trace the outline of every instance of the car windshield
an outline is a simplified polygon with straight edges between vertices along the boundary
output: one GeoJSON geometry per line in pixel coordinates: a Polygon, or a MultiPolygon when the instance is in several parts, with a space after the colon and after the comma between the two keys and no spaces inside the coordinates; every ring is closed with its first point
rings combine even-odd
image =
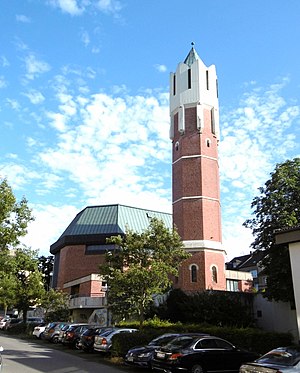
{"type": "Polygon", "coordinates": [[[179,337],[174,339],[168,343],[165,347],[168,349],[184,348],[188,346],[194,339],[193,337],[185,336],[183,337],[179,337]]]}
{"type": "Polygon", "coordinates": [[[71,326],[66,330],[70,331],[73,331],[79,327],[76,325],[72,326],[71,326]]]}
{"type": "Polygon", "coordinates": [[[165,345],[171,341],[177,336],[174,335],[171,335],[167,336],[161,336],[151,341],[148,345],[151,346],[161,346],[165,345]]]}
{"type": "Polygon", "coordinates": [[[292,366],[296,364],[300,361],[300,351],[297,349],[290,348],[288,349],[276,349],[271,351],[255,361],[259,363],[275,364],[285,366],[292,366]]]}
{"type": "Polygon", "coordinates": [[[109,330],[107,331],[106,331],[102,333],[100,333],[100,335],[105,337],[106,336],[110,335],[112,333],[116,331],[114,330],[109,330]]]}
{"type": "Polygon", "coordinates": [[[94,328],[90,328],[86,330],[81,334],[84,335],[88,336],[94,334],[96,331],[96,329],[94,328]]]}

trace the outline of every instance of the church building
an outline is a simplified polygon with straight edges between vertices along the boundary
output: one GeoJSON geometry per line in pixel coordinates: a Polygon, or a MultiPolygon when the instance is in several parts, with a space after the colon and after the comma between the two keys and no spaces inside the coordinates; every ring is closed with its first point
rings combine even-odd
{"type": "Polygon", "coordinates": [[[172,201],[173,215],[160,212],[120,205],[88,206],[76,216],[56,242],[51,245],[50,251],[55,257],[53,280],[53,286],[70,294],[70,306],[74,319],[83,321],[91,317],[92,312],[100,312],[102,317],[107,308],[106,297],[107,287],[99,274],[99,265],[105,258],[105,251],[115,249],[107,245],[106,238],[119,234],[124,237],[127,228],[140,233],[148,227],[150,217],[156,217],[164,221],[168,228],[176,227],[187,251],[192,254],[181,266],[178,278],[174,279],[174,287],[187,292],[209,290],[224,290],[245,291],[249,290],[250,273],[225,270],[225,252],[222,246],[220,187],[218,154],[219,132],[219,119],[218,86],[215,65],[207,67],[202,61],[193,46],[184,61],[178,64],[176,72],[170,74],[170,137],[172,141],[172,201]]]}

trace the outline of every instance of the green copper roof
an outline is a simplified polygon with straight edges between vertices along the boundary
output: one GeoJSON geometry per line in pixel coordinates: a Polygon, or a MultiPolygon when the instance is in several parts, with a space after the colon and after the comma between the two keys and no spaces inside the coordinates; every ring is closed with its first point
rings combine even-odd
{"type": "Polygon", "coordinates": [[[163,221],[166,226],[170,228],[172,227],[172,216],[171,214],[116,204],[117,205],[90,206],[79,212],[57,241],[50,248],[51,253],[54,253],[64,246],[69,244],[100,243],[105,243],[106,237],[110,237],[111,235],[124,234],[128,228],[138,233],[140,233],[148,228],[151,217],[155,217],[163,221]]]}

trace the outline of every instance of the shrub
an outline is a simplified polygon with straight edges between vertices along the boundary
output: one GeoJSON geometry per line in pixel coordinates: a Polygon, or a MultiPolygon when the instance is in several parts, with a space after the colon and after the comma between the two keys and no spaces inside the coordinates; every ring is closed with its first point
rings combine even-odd
{"type": "Polygon", "coordinates": [[[12,327],[7,329],[7,333],[15,335],[17,335],[32,336],[33,329],[35,325],[33,324],[31,324],[22,322],[17,324],[16,324],[12,327]]]}
{"type": "Polygon", "coordinates": [[[152,314],[157,314],[159,318],[185,323],[189,322],[206,323],[213,325],[227,326],[244,327],[253,326],[254,322],[251,312],[252,300],[253,295],[249,293],[237,293],[218,291],[205,291],[191,294],[187,294],[180,289],[176,289],[171,291],[168,298],[164,304],[156,308],[152,309],[152,314]]]}
{"type": "MultiPolygon", "coordinates": [[[[138,333],[122,334],[116,335],[113,339],[113,344],[112,351],[115,356],[124,356],[129,349],[133,347],[146,344],[156,337],[165,333],[176,332],[180,333],[191,332],[201,332],[216,336],[227,340],[238,347],[256,352],[260,354],[263,354],[274,348],[281,346],[287,346],[293,344],[293,336],[289,333],[266,332],[255,328],[242,328],[215,326],[204,323],[200,324],[196,323],[192,324],[185,324],[179,323],[173,324],[169,321],[165,322],[156,318],[153,320],[147,320],[145,323],[143,328],[138,333]]],[[[123,326],[136,327],[138,323],[131,322],[130,324],[122,323],[123,326]]]]}

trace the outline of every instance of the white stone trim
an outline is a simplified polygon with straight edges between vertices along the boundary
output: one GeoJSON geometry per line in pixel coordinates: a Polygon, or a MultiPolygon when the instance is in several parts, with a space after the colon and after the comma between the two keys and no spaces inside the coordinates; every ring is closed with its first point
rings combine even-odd
{"type": "Polygon", "coordinates": [[[183,156],[179,158],[173,162],[172,163],[173,165],[180,161],[180,160],[185,159],[200,158],[204,158],[216,161],[218,162],[218,158],[208,156],[199,154],[195,155],[183,156]]]}
{"type": "Polygon", "coordinates": [[[208,249],[210,249],[212,252],[217,250],[218,251],[223,251],[225,254],[225,251],[222,246],[222,243],[217,241],[205,240],[190,240],[186,241],[183,241],[183,242],[185,249],[195,251],[202,251],[208,249]]]}
{"type": "Polygon", "coordinates": [[[202,196],[191,196],[187,197],[182,197],[172,202],[173,205],[183,200],[196,199],[202,199],[214,201],[219,202],[219,199],[210,197],[202,196]]]}
{"type": "Polygon", "coordinates": [[[102,277],[100,275],[96,274],[90,274],[90,275],[82,277],[72,281],[65,283],[64,282],[63,288],[66,288],[77,285],[87,282],[92,281],[101,281],[102,279],[102,277]]]}

